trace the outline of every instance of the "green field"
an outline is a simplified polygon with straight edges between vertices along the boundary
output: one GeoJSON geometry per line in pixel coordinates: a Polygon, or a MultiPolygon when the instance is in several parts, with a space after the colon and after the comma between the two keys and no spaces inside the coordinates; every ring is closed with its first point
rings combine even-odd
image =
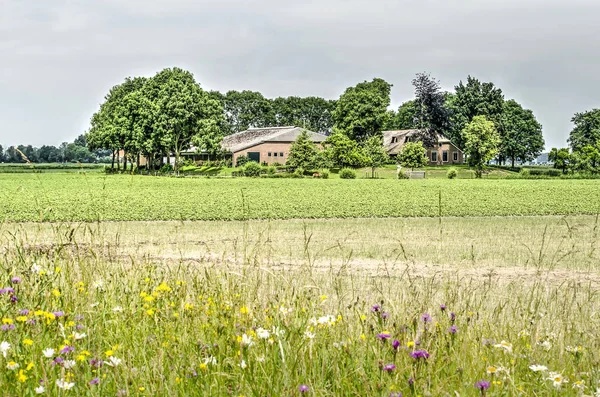
{"type": "Polygon", "coordinates": [[[18,175],[0,174],[0,219],[13,222],[27,221],[164,220],[207,220],[384,217],[487,216],[577,214],[596,214],[600,212],[600,180],[367,180],[259,179],[241,178],[227,179],[151,177],[147,176],[106,176],[98,174],[26,174],[18,175]]]}

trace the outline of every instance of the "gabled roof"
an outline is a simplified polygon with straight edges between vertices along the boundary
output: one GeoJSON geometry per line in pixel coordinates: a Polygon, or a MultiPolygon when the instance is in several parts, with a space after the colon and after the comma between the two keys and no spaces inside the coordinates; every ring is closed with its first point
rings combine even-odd
{"type": "MultiPolygon", "coordinates": [[[[410,129],[406,130],[401,130],[383,131],[383,145],[387,150],[388,154],[395,155],[399,154],[404,144],[408,141],[410,141],[410,138],[424,131],[419,129],[410,129]],[[396,138],[394,143],[392,138],[396,138]]],[[[437,133],[437,137],[438,143],[452,143],[449,138],[444,135],[440,133],[437,133]]],[[[458,151],[461,149],[457,147],[458,151]]]]}
{"type": "Polygon", "coordinates": [[[294,142],[303,131],[306,131],[313,142],[319,143],[326,140],[327,136],[304,129],[304,128],[292,126],[284,127],[253,128],[227,136],[223,140],[222,144],[224,148],[234,153],[266,142],[279,142],[290,143],[294,142]]]}

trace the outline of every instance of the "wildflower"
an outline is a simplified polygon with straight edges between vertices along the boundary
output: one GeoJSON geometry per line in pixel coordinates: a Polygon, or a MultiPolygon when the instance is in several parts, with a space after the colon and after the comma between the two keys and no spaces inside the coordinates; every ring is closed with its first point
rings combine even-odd
{"type": "Polygon", "coordinates": [[[417,350],[415,351],[410,353],[410,356],[415,359],[427,359],[431,356],[430,355],[426,350],[417,350]]]}
{"type": "Polygon", "coordinates": [[[87,383],[90,385],[96,385],[100,383],[100,379],[97,377],[94,378],[87,383]]]}
{"type": "Polygon", "coordinates": [[[84,333],[78,334],[80,333],[75,332],[73,335],[74,339],[76,340],[80,340],[86,337],[87,335],[84,333]]]}
{"type": "Polygon", "coordinates": [[[392,337],[391,336],[388,332],[383,332],[378,334],[377,333],[377,337],[383,341],[392,337]]]}
{"type": "Polygon", "coordinates": [[[46,391],[45,390],[44,386],[41,385],[39,386],[34,389],[36,394],[42,394],[46,391]]]}
{"type": "Polygon", "coordinates": [[[254,343],[251,336],[244,334],[243,333],[241,342],[242,346],[245,346],[249,347],[253,345],[254,343]]]}
{"type": "Polygon", "coordinates": [[[55,351],[55,350],[51,348],[48,348],[44,350],[43,349],[42,353],[46,358],[50,358],[54,357],[55,351]]]}
{"type": "Polygon", "coordinates": [[[280,313],[284,315],[286,315],[292,311],[292,309],[290,308],[286,308],[283,306],[282,305],[279,309],[280,313]]]}
{"type": "Polygon", "coordinates": [[[397,350],[399,348],[400,344],[401,343],[397,340],[395,340],[392,342],[392,346],[394,350],[397,350]]]}
{"type": "Polygon", "coordinates": [[[243,369],[245,369],[247,366],[246,362],[244,361],[246,360],[242,360],[240,364],[238,365],[243,369]]]}
{"type": "Polygon", "coordinates": [[[21,283],[21,279],[18,277],[14,277],[11,279],[11,283],[16,284],[17,284],[21,283]]]}
{"type": "Polygon", "coordinates": [[[456,334],[458,332],[458,328],[454,325],[453,325],[449,328],[448,332],[452,334],[456,334]]]}
{"type": "Polygon", "coordinates": [[[523,330],[519,332],[518,336],[522,338],[525,338],[530,336],[530,335],[529,331],[525,330],[523,330]]]}
{"type": "Polygon", "coordinates": [[[421,318],[424,323],[428,323],[432,321],[432,319],[430,315],[426,313],[422,315],[421,318]]]}
{"type": "Polygon", "coordinates": [[[60,350],[61,355],[62,354],[68,354],[74,351],[75,349],[74,347],[67,345],[60,350]]]}
{"type": "Polygon", "coordinates": [[[455,321],[456,317],[455,313],[453,312],[451,312],[450,315],[450,321],[453,322],[455,321]]]}
{"type": "Polygon", "coordinates": [[[71,383],[67,381],[64,380],[66,379],[57,379],[56,382],[56,386],[61,389],[65,390],[69,390],[73,388],[75,385],[75,383],[71,383]]]}
{"type": "Polygon", "coordinates": [[[390,393],[389,397],[403,397],[403,394],[400,392],[394,392],[390,393]]]}
{"type": "Polygon", "coordinates": [[[385,312],[382,312],[381,314],[381,318],[385,320],[386,319],[389,317],[389,313],[385,312]]]}
{"type": "Polygon", "coordinates": [[[17,322],[21,322],[22,323],[27,321],[28,320],[27,316],[23,315],[19,315],[21,316],[17,316],[16,319],[17,322]]]}
{"type": "Polygon", "coordinates": [[[92,286],[93,288],[98,289],[102,289],[104,286],[104,281],[101,279],[97,280],[92,284],[92,286]]]}
{"type": "Polygon", "coordinates": [[[383,367],[383,371],[390,372],[391,372],[396,369],[396,366],[393,364],[388,364],[383,367]]]}
{"type": "Polygon", "coordinates": [[[375,313],[380,311],[381,307],[380,305],[376,304],[371,307],[371,311],[375,313]]]}
{"type": "Polygon", "coordinates": [[[26,382],[28,378],[24,372],[23,370],[19,370],[19,373],[17,375],[17,380],[21,383],[22,383],[26,382]]]}
{"type": "Polygon", "coordinates": [[[585,389],[585,382],[582,378],[582,380],[577,381],[573,383],[573,388],[583,390],[585,389]]]}
{"type": "Polygon", "coordinates": [[[445,304],[441,304],[440,307],[440,309],[443,313],[447,308],[447,306],[445,304]]]}
{"type": "Polygon", "coordinates": [[[62,365],[62,364],[64,361],[65,360],[61,357],[57,357],[53,360],[52,365],[62,365]]]}
{"type": "Polygon", "coordinates": [[[512,353],[512,344],[503,340],[501,343],[493,345],[495,346],[493,347],[504,349],[506,352],[511,353],[512,353]]]}
{"type": "Polygon", "coordinates": [[[542,365],[532,365],[528,367],[535,372],[543,372],[548,370],[548,368],[546,366],[542,365]]]}
{"type": "Polygon", "coordinates": [[[52,292],[52,293],[55,297],[59,297],[61,296],[61,292],[57,289],[54,289],[52,292]]]}
{"type": "Polygon", "coordinates": [[[305,393],[309,391],[309,386],[305,385],[300,385],[298,389],[300,393],[305,393]]]}
{"type": "Polygon", "coordinates": [[[116,367],[120,365],[122,361],[122,360],[113,356],[110,356],[108,360],[105,364],[108,365],[112,367],[116,367]]]}
{"type": "Polygon", "coordinates": [[[210,356],[206,358],[205,357],[204,364],[206,365],[210,364],[212,365],[216,365],[217,363],[216,357],[210,356]]]}
{"type": "Polygon", "coordinates": [[[123,308],[119,306],[117,306],[113,308],[112,311],[116,313],[122,312],[123,310],[123,308]]]}
{"type": "Polygon", "coordinates": [[[70,369],[75,367],[76,365],[76,361],[72,360],[65,360],[63,363],[63,367],[66,369],[70,369]]]}
{"type": "Polygon", "coordinates": [[[3,331],[10,331],[15,329],[15,325],[13,324],[3,324],[0,328],[3,331]]]}
{"type": "Polygon", "coordinates": [[[572,353],[576,355],[582,353],[583,351],[583,347],[581,346],[568,346],[564,349],[568,352],[572,353]]]}
{"type": "Polygon", "coordinates": [[[547,340],[545,341],[537,343],[545,349],[543,350],[549,351],[551,349],[552,345],[550,342],[550,341],[547,340]]]}
{"type": "Polygon", "coordinates": [[[477,382],[476,382],[474,386],[483,393],[485,390],[489,389],[490,385],[491,385],[490,382],[482,380],[477,382]]]}
{"type": "Polygon", "coordinates": [[[26,370],[29,371],[34,367],[34,366],[33,362],[31,362],[27,365],[26,370]]]}
{"type": "Polygon", "coordinates": [[[492,375],[498,372],[499,372],[499,370],[498,368],[493,366],[489,366],[486,371],[488,374],[492,374],[492,375]]]}
{"type": "Polygon", "coordinates": [[[103,360],[93,359],[92,358],[89,362],[91,367],[94,368],[99,368],[103,366],[104,362],[103,360]]]}
{"type": "Polygon", "coordinates": [[[316,322],[320,325],[328,325],[326,324],[332,325],[335,323],[335,319],[333,316],[329,315],[325,316],[323,316],[319,318],[316,322]]]}
{"type": "Polygon", "coordinates": [[[240,314],[245,315],[249,313],[249,311],[247,307],[246,306],[242,306],[240,309],[240,314]]]}
{"type": "Polygon", "coordinates": [[[314,339],[316,335],[314,333],[307,331],[304,334],[305,338],[310,339],[314,339]]]}
{"type": "Polygon", "coordinates": [[[278,327],[274,326],[272,329],[272,333],[276,336],[280,338],[284,336],[286,331],[278,327]]]}
{"type": "Polygon", "coordinates": [[[19,368],[20,366],[19,364],[13,361],[9,361],[6,367],[6,368],[10,370],[15,370],[19,368]]]}
{"type": "Polygon", "coordinates": [[[22,316],[26,316],[30,314],[30,310],[26,309],[23,309],[19,311],[19,315],[22,316]]]}
{"type": "Polygon", "coordinates": [[[269,331],[262,328],[258,328],[256,332],[258,338],[263,339],[267,339],[270,337],[270,333],[269,331]]]}
{"type": "Polygon", "coordinates": [[[555,372],[550,372],[549,376],[547,379],[552,381],[553,382],[553,386],[557,389],[561,387],[563,383],[568,383],[568,379],[567,379],[560,374],[555,372]]]}

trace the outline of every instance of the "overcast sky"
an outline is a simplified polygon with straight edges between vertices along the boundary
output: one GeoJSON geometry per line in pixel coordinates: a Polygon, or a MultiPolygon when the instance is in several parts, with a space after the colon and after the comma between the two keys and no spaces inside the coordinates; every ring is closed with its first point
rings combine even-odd
{"type": "Polygon", "coordinates": [[[110,87],[122,81],[125,76],[151,75],[165,67],[177,66],[191,70],[204,89],[225,90],[258,90],[268,97],[296,95],[337,98],[346,87],[380,76],[392,84],[392,105],[396,107],[413,96],[411,81],[416,72],[427,71],[440,80],[444,89],[450,90],[469,74],[484,81],[492,81],[504,91],[506,98],[513,98],[532,110],[543,125],[547,148],[565,145],[573,113],[600,106],[600,0],[322,0],[289,2],[284,0],[69,0],[0,0],[0,143],[5,147],[22,143],[38,145],[70,141],[87,129],[90,117],[97,109],[110,87]]]}

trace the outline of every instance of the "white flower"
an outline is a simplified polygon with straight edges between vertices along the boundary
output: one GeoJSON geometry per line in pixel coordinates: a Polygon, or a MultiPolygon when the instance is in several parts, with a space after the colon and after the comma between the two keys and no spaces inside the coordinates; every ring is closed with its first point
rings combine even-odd
{"type": "Polygon", "coordinates": [[[11,347],[10,343],[4,341],[0,343],[0,351],[6,359],[7,356],[7,353],[8,351],[11,347]]]}
{"type": "Polygon", "coordinates": [[[313,339],[315,338],[315,334],[311,332],[307,331],[304,334],[305,338],[309,339],[313,339]]]}
{"type": "Polygon", "coordinates": [[[66,369],[70,369],[75,367],[76,366],[76,362],[73,360],[65,360],[63,363],[64,368],[66,369]]]}
{"type": "Polygon", "coordinates": [[[8,363],[6,368],[10,370],[15,370],[19,368],[21,366],[17,363],[12,361],[8,363]]]}
{"type": "Polygon", "coordinates": [[[109,361],[107,361],[103,363],[112,367],[116,367],[120,365],[122,361],[122,360],[113,356],[110,356],[108,360],[109,361]]]}
{"type": "Polygon", "coordinates": [[[99,302],[97,302],[90,304],[91,309],[92,308],[96,308],[95,307],[99,306],[99,302]]]}
{"type": "Polygon", "coordinates": [[[265,357],[266,356],[262,355],[258,357],[257,358],[256,360],[261,363],[263,363],[265,361],[265,357]]]}
{"type": "Polygon", "coordinates": [[[568,346],[564,349],[568,352],[576,354],[583,352],[583,347],[581,346],[568,346]]]}
{"type": "Polygon", "coordinates": [[[328,316],[323,316],[318,319],[317,322],[320,325],[333,325],[335,322],[335,317],[330,315],[326,315],[328,316]]]}
{"type": "Polygon", "coordinates": [[[270,333],[269,331],[262,328],[258,328],[256,331],[258,338],[263,339],[267,339],[270,337],[270,333]]]}
{"type": "Polygon", "coordinates": [[[493,347],[504,349],[506,352],[511,353],[512,353],[512,344],[508,342],[504,341],[501,341],[501,343],[493,345],[495,346],[493,347]]]}
{"type": "Polygon", "coordinates": [[[30,269],[32,273],[39,274],[41,271],[42,270],[40,266],[35,263],[33,265],[32,263],[31,269],[30,269]]]}
{"type": "Polygon", "coordinates": [[[212,365],[216,365],[217,363],[216,357],[210,356],[206,358],[205,357],[204,364],[206,365],[210,364],[212,365]]]}
{"type": "Polygon", "coordinates": [[[535,372],[544,372],[548,370],[548,369],[546,366],[542,365],[532,365],[528,367],[535,372]]]}
{"type": "Polygon", "coordinates": [[[243,369],[245,369],[247,366],[246,362],[244,361],[246,360],[242,360],[240,364],[238,365],[243,369]]]}
{"type": "Polygon", "coordinates": [[[84,333],[80,334],[76,332],[73,335],[75,340],[80,340],[86,337],[87,335],[84,333]]]}
{"type": "Polygon", "coordinates": [[[538,344],[543,347],[546,351],[549,351],[551,349],[552,345],[550,342],[551,341],[545,340],[547,341],[539,342],[538,344]]]}
{"type": "Polygon", "coordinates": [[[278,337],[280,338],[284,336],[285,334],[285,330],[281,329],[282,328],[276,327],[274,326],[272,329],[272,333],[278,337]]]}
{"type": "Polygon", "coordinates": [[[112,310],[114,310],[112,311],[116,313],[124,311],[123,310],[123,308],[119,306],[114,307],[112,310]]]}
{"type": "Polygon", "coordinates": [[[525,330],[521,330],[523,331],[520,331],[518,335],[522,338],[529,337],[530,335],[529,331],[525,330]]]}
{"type": "Polygon", "coordinates": [[[68,390],[72,389],[74,387],[75,383],[71,383],[66,381],[63,379],[57,379],[56,382],[57,387],[61,389],[68,390]]]}
{"type": "Polygon", "coordinates": [[[600,397],[600,388],[597,388],[595,394],[594,392],[594,397],[600,397]]]}
{"type": "Polygon", "coordinates": [[[45,390],[44,386],[43,386],[39,385],[41,386],[35,388],[34,391],[35,389],[36,394],[42,394],[46,391],[45,390]]]}
{"type": "Polygon", "coordinates": [[[560,374],[555,372],[550,372],[548,379],[552,381],[555,388],[560,388],[563,383],[568,383],[568,379],[564,377],[560,374]]]}
{"type": "Polygon", "coordinates": [[[44,350],[43,349],[42,353],[46,358],[50,358],[54,357],[55,351],[55,350],[51,348],[48,348],[44,350]]]}
{"type": "Polygon", "coordinates": [[[292,309],[291,308],[287,308],[282,305],[279,310],[281,314],[286,315],[292,311],[292,309]]]}
{"type": "Polygon", "coordinates": [[[582,380],[576,381],[573,384],[573,388],[583,390],[585,389],[585,382],[582,378],[582,380]]]}
{"type": "Polygon", "coordinates": [[[251,336],[247,335],[248,334],[243,334],[241,344],[248,347],[252,346],[254,343],[251,336]]]}
{"type": "Polygon", "coordinates": [[[104,281],[101,279],[97,280],[92,284],[92,286],[93,288],[98,289],[102,289],[104,286],[104,281]]]}

